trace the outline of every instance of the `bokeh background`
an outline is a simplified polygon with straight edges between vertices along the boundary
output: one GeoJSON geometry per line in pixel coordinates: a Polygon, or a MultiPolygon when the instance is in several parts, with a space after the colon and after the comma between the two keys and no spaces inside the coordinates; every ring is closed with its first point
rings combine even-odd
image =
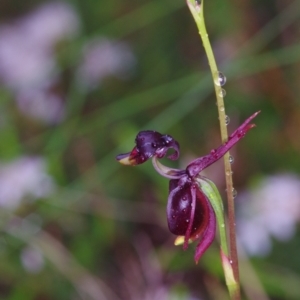
{"type": "MultiPolygon", "coordinates": [[[[136,133],[144,128],[170,134],[181,143],[181,156],[178,162],[164,162],[172,166],[183,167],[193,158],[204,155],[220,144],[220,137],[215,96],[207,62],[195,25],[184,0],[110,0],[37,1],[1,0],[0,5],[0,242],[0,298],[12,300],[33,299],[173,300],[182,299],[196,300],[228,299],[220,262],[218,246],[216,241],[196,266],[193,260],[194,244],[186,251],[173,245],[175,236],[168,232],[165,211],[169,182],[155,173],[150,163],[132,168],[119,165],[115,160],[115,155],[132,150],[136,133]]],[[[243,294],[244,299],[267,300],[300,299],[300,231],[300,99],[300,8],[298,0],[233,1],[213,0],[204,4],[207,27],[220,69],[227,77],[225,103],[230,122],[227,129],[231,132],[256,110],[262,111],[255,121],[257,125],[231,152],[234,158],[233,179],[238,194],[236,198],[237,226],[243,294]]],[[[205,175],[214,180],[225,200],[224,170],[220,161],[205,171],[205,175]]]]}

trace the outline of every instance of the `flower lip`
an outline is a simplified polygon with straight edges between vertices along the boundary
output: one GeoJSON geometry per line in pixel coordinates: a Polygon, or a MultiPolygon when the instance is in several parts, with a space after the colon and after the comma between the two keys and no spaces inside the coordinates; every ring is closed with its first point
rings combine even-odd
{"type": "Polygon", "coordinates": [[[135,140],[136,145],[131,152],[123,154],[118,155],[116,158],[119,162],[125,165],[135,165],[142,164],[150,158],[154,156],[160,158],[164,157],[169,149],[173,149],[175,152],[167,157],[172,160],[178,159],[180,150],[179,143],[175,140],[169,135],[163,135],[156,131],[145,130],[138,133],[135,140]]]}

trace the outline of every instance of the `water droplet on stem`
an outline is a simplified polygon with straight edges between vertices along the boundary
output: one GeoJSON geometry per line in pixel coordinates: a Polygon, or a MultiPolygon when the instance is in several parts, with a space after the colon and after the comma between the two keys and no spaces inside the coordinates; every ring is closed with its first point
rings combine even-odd
{"type": "Polygon", "coordinates": [[[225,89],[221,89],[219,92],[219,96],[224,97],[226,96],[226,92],[225,89]]]}
{"type": "Polygon", "coordinates": [[[232,164],[234,163],[234,158],[231,154],[229,157],[229,163],[232,164]]]}
{"type": "Polygon", "coordinates": [[[232,188],[233,199],[234,198],[236,198],[237,194],[237,190],[234,188],[232,188]]]}
{"type": "MultiPolygon", "coordinates": [[[[233,198],[236,198],[237,194],[237,192],[235,188],[232,188],[231,192],[232,190],[232,194],[233,198]]],[[[225,189],[226,192],[229,190],[225,189]]]]}
{"type": "Polygon", "coordinates": [[[225,118],[225,125],[228,125],[230,122],[230,117],[226,115],[225,118]]]}
{"type": "Polygon", "coordinates": [[[215,84],[218,86],[224,86],[226,84],[226,80],[227,80],[225,75],[221,72],[218,71],[217,74],[217,78],[215,80],[215,84]]]}
{"type": "Polygon", "coordinates": [[[233,172],[231,171],[226,171],[226,175],[229,176],[233,174],[233,172]]]}
{"type": "Polygon", "coordinates": [[[195,8],[197,12],[200,12],[201,6],[201,0],[195,0],[195,8]]]}

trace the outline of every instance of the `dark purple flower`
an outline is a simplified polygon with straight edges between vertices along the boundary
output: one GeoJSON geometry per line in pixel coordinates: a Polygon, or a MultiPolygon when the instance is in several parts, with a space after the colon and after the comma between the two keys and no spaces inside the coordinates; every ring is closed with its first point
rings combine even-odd
{"type": "Polygon", "coordinates": [[[184,243],[183,248],[187,249],[189,242],[201,238],[200,242],[198,243],[195,255],[196,263],[212,242],[215,236],[216,224],[216,217],[212,206],[208,198],[202,190],[197,180],[204,177],[198,174],[207,167],[215,162],[225,155],[248,131],[256,125],[250,124],[251,120],[260,112],[257,112],[251,116],[236,130],[229,136],[228,141],[216,149],[214,149],[207,155],[194,160],[183,170],[169,168],[161,164],[158,159],[164,157],[169,149],[173,149],[174,153],[167,157],[173,160],[179,158],[179,144],[170,135],[163,135],[155,131],[143,131],[138,134],[135,141],[136,145],[131,152],[119,155],[115,158],[123,164],[130,165],[135,165],[143,163],[147,160],[152,157],[153,166],[162,175],[170,179],[167,209],[167,217],[169,230],[174,234],[180,237],[184,237],[184,243]]]}

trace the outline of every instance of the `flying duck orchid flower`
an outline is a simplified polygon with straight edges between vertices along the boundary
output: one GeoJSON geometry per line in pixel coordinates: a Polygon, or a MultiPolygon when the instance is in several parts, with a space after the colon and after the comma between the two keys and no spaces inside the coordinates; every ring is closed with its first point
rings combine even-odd
{"type": "Polygon", "coordinates": [[[179,143],[173,139],[170,135],[163,135],[155,131],[148,130],[139,132],[135,140],[136,145],[131,152],[119,155],[115,158],[124,165],[136,165],[141,164],[151,158],[154,168],[163,176],[170,179],[169,188],[169,193],[167,207],[167,219],[170,232],[178,236],[174,244],[179,244],[183,242],[183,248],[187,249],[188,243],[200,239],[195,252],[195,261],[198,262],[200,258],[214,240],[216,229],[216,213],[218,218],[217,207],[212,199],[211,195],[215,192],[215,185],[209,180],[200,174],[200,172],[221,158],[255,125],[249,123],[259,112],[251,116],[236,130],[230,135],[227,142],[215,149],[211,150],[209,154],[191,161],[185,170],[169,168],[161,164],[158,160],[166,155],[169,149],[173,150],[173,153],[167,157],[172,160],[178,159],[180,151],[179,143]]]}

